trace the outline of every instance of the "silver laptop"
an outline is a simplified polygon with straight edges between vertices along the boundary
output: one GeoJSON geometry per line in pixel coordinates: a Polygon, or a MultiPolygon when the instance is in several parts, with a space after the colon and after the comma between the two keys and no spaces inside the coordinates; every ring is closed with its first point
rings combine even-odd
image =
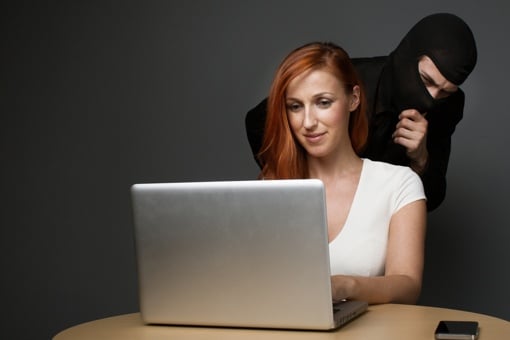
{"type": "Polygon", "coordinates": [[[140,311],[145,323],[158,324],[325,330],[336,328],[364,312],[368,306],[365,302],[351,301],[332,306],[328,240],[323,182],[316,180],[285,180],[257,181],[240,181],[136,184],[131,187],[139,281],[140,311]]]}

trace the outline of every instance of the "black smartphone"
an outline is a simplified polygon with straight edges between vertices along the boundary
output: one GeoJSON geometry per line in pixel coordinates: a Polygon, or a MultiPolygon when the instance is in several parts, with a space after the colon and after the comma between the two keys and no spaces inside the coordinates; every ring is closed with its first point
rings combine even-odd
{"type": "Polygon", "coordinates": [[[478,322],[474,321],[440,321],[435,331],[435,339],[440,340],[474,340],[478,339],[479,331],[479,327],[478,322]]]}

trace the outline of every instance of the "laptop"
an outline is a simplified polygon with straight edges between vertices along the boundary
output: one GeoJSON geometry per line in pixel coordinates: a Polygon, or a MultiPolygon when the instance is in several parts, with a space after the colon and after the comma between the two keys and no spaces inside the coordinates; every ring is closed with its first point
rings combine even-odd
{"type": "Polygon", "coordinates": [[[332,306],[329,255],[324,188],[321,180],[307,179],[303,180],[270,180],[135,184],[131,187],[139,284],[140,311],[145,324],[161,324],[254,328],[325,330],[337,328],[363,313],[367,308],[367,302],[348,301],[332,306]]]}

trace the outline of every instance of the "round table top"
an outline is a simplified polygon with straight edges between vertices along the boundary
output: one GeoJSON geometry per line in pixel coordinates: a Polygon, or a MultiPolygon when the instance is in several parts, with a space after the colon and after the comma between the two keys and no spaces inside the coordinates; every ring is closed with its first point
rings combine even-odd
{"type": "Polygon", "coordinates": [[[55,336],[54,340],[108,339],[110,340],[121,339],[125,340],[134,339],[140,340],[147,339],[155,340],[160,339],[256,339],[261,338],[283,340],[287,339],[328,340],[336,339],[349,340],[384,339],[427,340],[434,339],[434,330],[440,320],[455,320],[478,321],[480,328],[479,340],[495,340],[510,339],[510,322],[499,318],[481,314],[458,310],[433,307],[391,304],[369,306],[368,311],[353,321],[334,331],[314,331],[220,328],[149,325],[144,324],[139,313],[135,313],[115,316],[85,323],[66,329],[55,336]]]}

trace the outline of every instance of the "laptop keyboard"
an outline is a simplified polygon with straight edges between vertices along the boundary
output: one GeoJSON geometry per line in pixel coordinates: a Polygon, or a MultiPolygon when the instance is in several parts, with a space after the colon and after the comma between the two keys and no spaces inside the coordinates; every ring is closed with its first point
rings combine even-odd
{"type": "Polygon", "coordinates": [[[342,302],[334,303],[333,306],[333,313],[334,319],[336,324],[342,325],[352,320],[360,315],[364,313],[365,309],[360,309],[345,308],[347,302],[345,301],[340,301],[342,302]],[[348,310],[352,309],[352,311],[345,313],[344,312],[348,310]]]}

